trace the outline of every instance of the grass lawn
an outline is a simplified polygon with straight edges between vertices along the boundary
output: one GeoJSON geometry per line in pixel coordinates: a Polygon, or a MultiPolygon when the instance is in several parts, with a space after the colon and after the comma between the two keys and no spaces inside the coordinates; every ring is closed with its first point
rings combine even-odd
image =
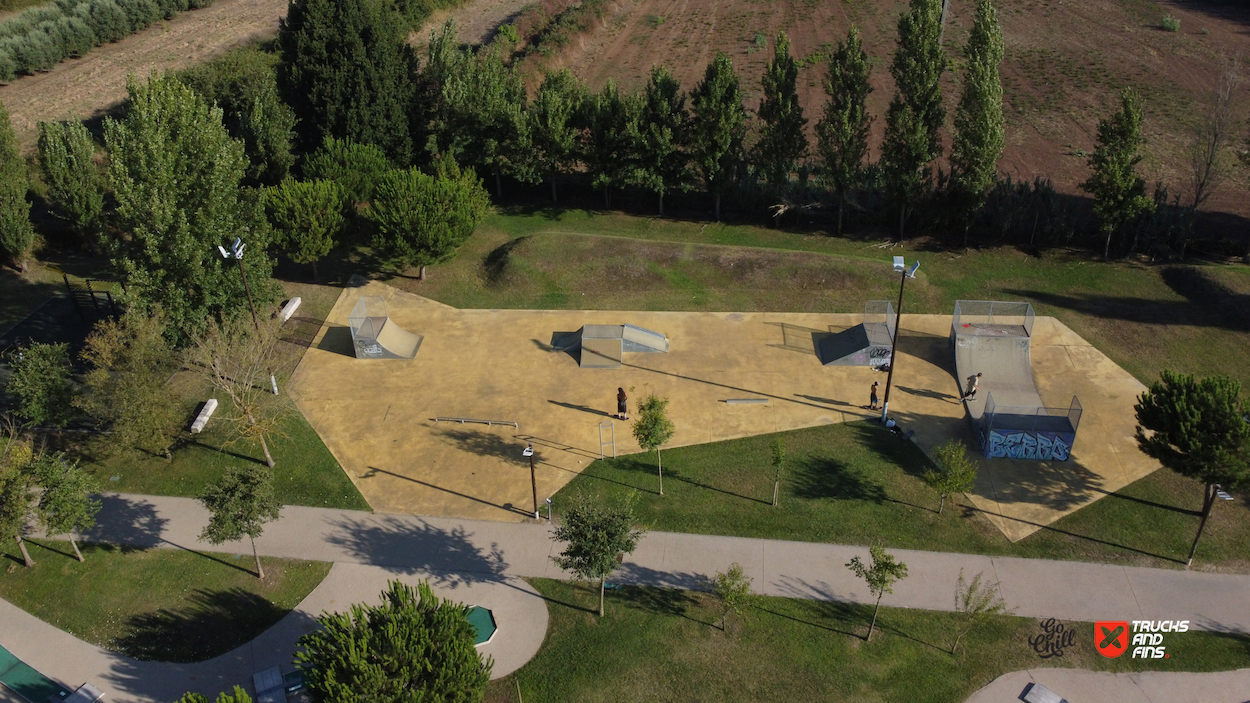
{"type": "Polygon", "coordinates": [[[4,569],[0,573],[0,596],[30,613],[86,641],[142,659],[181,662],[201,661],[219,655],[251,640],[279,621],[322,581],[330,569],[330,563],[274,558],[264,558],[265,582],[255,578],[252,559],[171,549],[139,550],[106,545],[81,545],[85,563],[77,562],[68,543],[52,540],[27,541],[35,565],[24,569],[16,544],[7,539],[2,549],[4,569]]]}
{"type": "MultiPolygon", "coordinates": [[[[1148,566],[1182,567],[1197,526],[1203,486],[1164,468],[1012,544],[961,497],[937,515],[939,496],[919,479],[929,462],[919,448],[866,421],[783,432],[788,461],[778,507],[772,507],[771,435],[664,450],[665,496],[658,495],[654,452],[595,461],[554,498],[557,511],[580,494],[611,502],[636,492],[636,513],[641,523],[654,530],[854,544],[878,544],[888,547],[1043,558],[1084,560],[1148,566]]],[[[1250,505],[1243,499],[1217,504],[1200,545],[1195,567],[1250,572],[1250,505]]]]}
{"type": "Polygon", "coordinates": [[[547,598],[550,616],[547,638],[537,656],[514,674],[491,683],[487,703],[517,703],[517,683],[524,701],[598,701],[823,701],[957,703],[1001,674],[1030,667],[1068,667],[1109,671],[1214,671],[1241,668],[1250,654],[1250,639],[1198,632],[1167,636],[1168,660],[1107,659],[1094,651],[1090,623],[1064,622],[1075,634],[1075,643],[1060,657],[1042,660],[1027,640],[1041,632],[1036,619],[997,617],[961,640],[959,656],[949,654],[957,621],[956,614],[883,607],[872,642],[863,642],[872,608],[859,605],[764,597],[725,633],[719,630],[719,615],[707,594],[649,588],[623,588],[609,592],[606,618],[598,620],[596,587],[541,579],[530,582],[547,598]]]}

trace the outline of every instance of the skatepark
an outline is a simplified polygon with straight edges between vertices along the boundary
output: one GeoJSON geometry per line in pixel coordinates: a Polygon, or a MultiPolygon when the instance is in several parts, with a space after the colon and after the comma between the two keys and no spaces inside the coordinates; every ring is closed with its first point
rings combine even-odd
{"type": "MultiPolygon", "coordinates": [[[[822,341],[866,322],[864,314],[615,312],[608,311],[459,310],[373,281],[344,290],[292,379],[291,395],[375,511],[512,521],[532,519],[534,508],[525,445],[533,443],[539,504],[599,457],[640,451],[626,422],[614,419],[616,388],[626,388],[632,409],[648,393],[668,397],[676,433],[667,448],[878,416],[866,409],[869,385],[885,377],[869,365],[825,365],[817,351],[822,341]],[[392,329],[414,355],[410,358],[357,359],[360,299],[380,298],[387,312],[379,330],[392,329]],[[667,349],[628,347],[628,328],[641,329],[653,347],[661,335],[667,349]],[[587,342],[597,361],[583,363],[587,342]]],[[[1037,408],[1065,406],[1081,394],[1080,436],[1066,461],[983,457],[959,392],[964,368],[956,368],[951,315],[902,316],[890,413],[926,452],[951,437],[963,438],[982,467],[972,502],[1013,542],[1154,470],[1158,465],[1136,449],[1132,406],[1143,385],[1062,324],[1045,316],[1031,321],[1028,361],[1037,408]]],[[[983,388],[1001,405],[1024,405],[1007,388],[1025,385],[1020,359],[1009,357],[1002,369],[987,363],[983,388]]]]}

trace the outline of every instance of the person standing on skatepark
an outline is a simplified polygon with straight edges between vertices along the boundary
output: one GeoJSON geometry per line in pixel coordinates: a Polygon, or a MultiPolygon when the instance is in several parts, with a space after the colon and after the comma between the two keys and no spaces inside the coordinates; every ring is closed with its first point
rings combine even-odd
{"type": "Polygon", "coordinates": [[[961,400],[964,399],[971,400],[975,399],[978,388],[979,381],[983,374],[978,372],[974,375],[968,377],[967,382],[967,391],[961,396],[961,400]]]}
{"type": "Polygon", "coordinates": [[[870,389],[870,404],[869,409],[874,410],[878,409],[878,403],[879,401],[877,391],[879,383],[874,381],[870,389]]]}
{"type": "Polygon", "coordinates": [[[617,418],[623,420],[628,420],[627,413],[627,396],[623,388],[618,387],[617,400],[617,418]]]}

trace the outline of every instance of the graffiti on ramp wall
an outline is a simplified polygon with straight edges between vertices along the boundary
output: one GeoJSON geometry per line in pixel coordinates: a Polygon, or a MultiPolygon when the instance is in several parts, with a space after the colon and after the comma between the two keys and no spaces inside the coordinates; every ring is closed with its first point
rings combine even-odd
{"type": "Polygon", "coordinates": [[[989,431],[988,436],[982,431],[982,448],[985,455],[990,458],[1003,458],[1065,461],[1069,458],[1071,448],[1075,438],[1074,434],[1026,431],[1020,430],[1000,430],[994,429],[989,431]]]}

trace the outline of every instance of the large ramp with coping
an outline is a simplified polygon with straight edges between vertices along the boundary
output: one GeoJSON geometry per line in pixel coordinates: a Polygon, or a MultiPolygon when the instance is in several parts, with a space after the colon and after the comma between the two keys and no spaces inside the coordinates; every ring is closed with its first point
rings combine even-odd
{"type": "Polygon", "coordinates": [[[385,299],[379,296],[362,296],[349,315],[349,321],[356,357],[360,359],[394,359],[409,360],[414,358],[418,351],[423,338],[400,327],[389,318],[386,308],[385,299]]]}
{"type": "Polygon", "coordinates": [[[957,301],[950,332],[960,386],[965,391],[969,376],[982,373],[977,396],[963,401],[976,430],[980,447],[987,457],[1050,460],[1066,460],[1069,456],[1081,415],[1081,406],[1075,395],[1068,407],[1047,407],[1039,393],[1033,375],[1030,352],[1034,312],[1029,303],[990,301],[957,301]]]}

